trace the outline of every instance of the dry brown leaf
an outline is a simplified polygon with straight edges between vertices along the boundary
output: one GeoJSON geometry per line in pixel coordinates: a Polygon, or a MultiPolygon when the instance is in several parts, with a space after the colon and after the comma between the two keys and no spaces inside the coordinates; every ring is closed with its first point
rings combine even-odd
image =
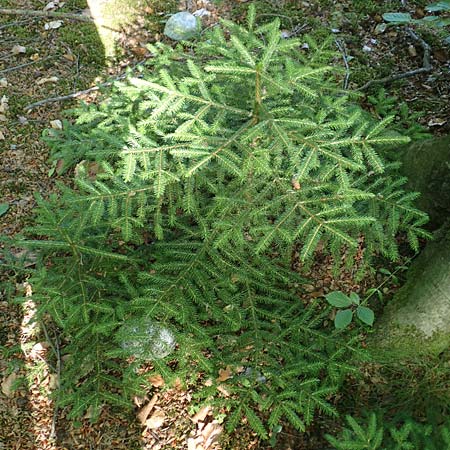
{"type": "Polygon", "coordinates": [[[48,11],[56,8],[57,4],[55,2],[51,1],[44,7],[43,11],[48,11]]]}
{"type": "Polygon", "coordinates": [[[12,52],[14,55],[26,53],[26,47],[19,45],[14,45],[12,48],[12,52]]]}
{"type": "Polygon", "coordinates": [[[147,418],[154,407],[158,399],[158,397],[156,393],[149,402],[143,407],[141,409],[137,415],[137,417],[142,426],[146,425],[147,418]]]}
{"type": "Polygon", "coordinates": [[[188,438],[187,442],[188,448],[188,450],[203,450],[204,448],[202,444],[203,438],[201,437],[198,437],[194,438],[188,438]]]}
{"type": "Polygon", "coordinates": [[[292,179],[291,183],[294,190],[300,190],[301,188],[300,182],[296,179],[292,179]]]}
{"type": "Polygon", "coordinates": [[[75,57],[72,53],[66,53],[68,54],[64,54],[63,57],[64,58],[69,61],[72,62],[74,62],[76,58],[75,57]]]}
{"type": "Polygon", "coordinates": [[[5,140],[6,139],[2,131],[0,131],[0,140],[5,140]]]}
{"type": "Polygon", "coordinates": [[[164,380],[161,375],[158,374],[150,377],[149,376],[149,381],[152,385],[154,387],[160,387],[164,385],[165,384],[164,380]]]}
{"type": "Polygon", "coordinates": [[[46,23],[45,22],[44,29],[47,30],[56,29],[62,26],[63,22],[60,20],[56,20],[58,21],[53,21],[46,23]]]}
{"type": "Polygon", "coordinates": [[[229,391],[226,389],[224,385],[218,385],[217,388],[218,391],[222,393],[225,397],[229,397],[230,395],[229,391]]]}
{"type": "Polygon", "coordinates": [[[176,390],[182,390],[183,386],[183,385],[180,378],[178,377],[177,377],[174,382],[173,385],[176,390]]]}
{"type": "Polygon", "coordinates": [[[146,397],[134,396],[133,399],[134,404],[139,408],[149,399],[146,397]]]}
{"type": "Polygon", "coordinates": [[[146,420],[145,425],[147,428],[152,429],[156,429],[161,427],[164,423],[166,417],[164,412],[160,410],[158,410],[154,412],[150,418],[146,420]]]}
{"type": "Polygon", "coordinates": [[[232,372],[230,366],[228,366],[224,369],[219,369],[219,376],[217,379],[218,382],[222,382],[227,380],[231,378],[232,376],[232,372]]]}
{"type": "Polygon", "coordinates": [[[94,406],[91,405],[87,410],[83,417],[85,419],[92,419],[94,416],[95,410],[94,406]]]}
{"type": "Polygon", "coordinates": [[[430,127],[437,126],[441,126],[447,123],[447,119],[441,118],[433,118],[428,122],[428,126],[430,127]]]}
{"type": "Polygon", "coordinates": [[[8,82],[6,78],[1,78],[0,81],[0,87],[6,87],[8,86],[8,82]]]}
{"type": "Polygon", "coordinates": [[[25,296],[27,297],[31,297],[32,295],[32,287],[30,283],[24,281],[23,286],[25,290],[25,296]]]}
{"type": "Polygon", "coordinates": [[[55,76],[50,76],[52,77],[45,77],[40,79],[36,81],[36,85],[41,85],[43,84],[53,82],[51,83],[58,82],[59,80],[59,78],[55,76]]]}
{"type": "Polygon", "coordinates": [[[36,343],[31,349],[29,356],[32,360],[34,360],[44,355],[47,348],[47,344],[45,343],[36,343]]]}
{"type": "Polygon", "coordinates": [[[15,381],[19,378],[17,373],[14,372],[5,378],[1,385],[1,389],[4,395],[8,397],[12,397],[14,395],[12,387],[15,381]]]}
{"type": "Polygon", "coordinates": [[[223,428],[217,421],[213,421],[205,426],[201,434],[202,434],[204,441],[203,446],[205,450],[207,450],[216,442],[217,442],[223,430],[223,428]]]}
{"type": "Polygon", "coordinates": [[[49,377],[49,389],[52,391],[57,390],[55,389],[59,388],[59,376],[56,374],[50,374],[49,377]]]}
{"type": "Polygon", "coordinates": [[[199,410],[191,419],[193,423],[203,422],[208,414],[210,413],[211,409],[211,407],[209,406],[205,406],[199,410]]]}
{"type": "Polygon", "coordinates": [[[53,129],[57,129],[61,130],[63,128],[62,123],[62,121],[58,119],[50,121],[50,124],[53,129]]]}
{"type": "Polygon", "coordinates": [[[2,96],[0,100],[0,113],[6,113],[6,112],[9,108],[9,103],[8,105],[9,98],[5,96],[2,96]]]}
{"type": "Polygon", "coordinates": [[[55,168],[55,172],[59,175],[61,175],[63,171],[65,163],[66,162],[62,159],[58,159],[56,162],[55,168]]]}

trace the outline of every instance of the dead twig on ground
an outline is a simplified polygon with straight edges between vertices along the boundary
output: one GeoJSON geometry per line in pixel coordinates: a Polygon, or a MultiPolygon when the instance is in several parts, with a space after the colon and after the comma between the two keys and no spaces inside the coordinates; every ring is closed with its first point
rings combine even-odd
{"type": "Polygon", "coordinates": [[[356,89],[358,91],[363,91],[367,89],[371,86],[375,84],[386,84],[402,79],[407,78],[423,73],[429,73],[432,69],[430,58],[431,48],[428,43],[427,43],[411,29],[408,29],[408,34],[415,40],[420,43],[424,51],[423,64],[421,68],[416,69],[409,71],[386,77],[379,79],[371,80],[362,86],[356,89]]]}
{"type": "MultiPolygon", "coordinates": [[[[127,74],[123,73],[109,81],[105,82],[84,90],[73,92],[67,95],[54,97],[41,100],[37,102],[32,103],[24,107],[24,111],[28,111],[37,107],[40,106],[51,103],[59,102],[72,99],[100,90],[101,88],[111,86],[114,82],[122,80],[126,78],[127,74]]],[[[147,58],[131,67],[131,70],[139,66],[144,64],[148,58],[147,58]]]]}
{"type": "Polygon", "coordinates": [[[19,15],[49,18],[75,20],[92,23],[94,22],[92,18],[86,15],[80,14],[67,13],[48,11],[42,11],[19,9],[12,9],[0,8],[0,14],[11,15],[19,15]]]}
{"type": "Polygon", "coordinates": [[[35,102],[26,106],[23,110],[28,111],[37,107],[50,103],[59,102],[72,99],[97,91],[103,87],[110,86],[116,80],[112,80],[114,81],[105,82],[87,89],[71,93],[67,95],[54,97],[41,100],[42,101],[35,102]]]}
{"type": "Polygon", "coordinates": [[[343,83],[343,87],[344,89],[348,89],[348,85],[350,76],[350,70],[348,62],[348,57],[346,49],[345,44],[344,42],[341,42],[337,39],[335,39],[335,42],[338,48],[342,55],[346,71],[345,76],[343,83]]]}
{"type": "Polygon", "coordinates": [[[11,27],[15,26],[19,26],[23,24],[29,23],[34,19],[23,19],[25,20],[21,20],[7,23],[0,26],[0,30],[11,27]]]}
{"type": "Polygon", "coordinates": [[[0,70],[0,74],[2,74],[14,71],[19,70],[23,68],[49,59],[53,57],[52,56],[48,56],[37,60],[26,63],[11,67],[6,69],[0,70]]]}

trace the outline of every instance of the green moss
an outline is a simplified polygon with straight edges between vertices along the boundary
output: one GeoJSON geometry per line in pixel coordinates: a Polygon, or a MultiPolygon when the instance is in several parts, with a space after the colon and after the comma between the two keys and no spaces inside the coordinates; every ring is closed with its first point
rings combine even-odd
{"type": "Polygon", "coordinates": [[[79,54],[82,59],[83,64],[91,64],[97,66],[103,66],[105,63],[104,49],[96,28],[93,24],[79,24],[66,26],[60,28],[60,40],[68,46],[75,53],[79,54]]]}
{"type": "Polygon", "coordinates": [[[10,117],[20,116],[24,114],[24,107],[29,104],[35,101],[37,101],[30,96],[22,94],[20,95],[10,95],[9,100],[9,109],[8,113],[10,117]]]}
{"type": "Polygon", "coordinates": [[[7,27],[8,35],[14,36],[18,38],[29,38],[31,34],[30,28],[25,26],[21,26],[20,25],[16,26],[7,27]]]}
{"type": "Polygon", "coordinates": [[[66,1],[61,11],[69,12],[70,11],[75,11],[79,9],[83,9],[88,8],[88,5],[86,0],[66,0],[66,1]]]}

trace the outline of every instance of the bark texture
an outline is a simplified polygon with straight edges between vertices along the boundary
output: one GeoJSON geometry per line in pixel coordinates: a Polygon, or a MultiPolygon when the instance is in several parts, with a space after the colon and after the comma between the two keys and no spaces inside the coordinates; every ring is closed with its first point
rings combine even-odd
{"type": "Polygon", "coordinates": [[[409,188],[422,194],[417,202],[417,206],[430,215],[430,226],[434,229],[438,229],[450,216],[450,135],[442,137],[434,138],[429,140],[416,142],[408,146],[402,155],[402,171],[409,179],[409,188]]]}
{"type": "Polygon", "coordinates": [[[430,215],[430,228],[436,230],[434,240],[429,242],[424,250],[413,263],[409,271],[406,283],[397,293],[385,309],[372,337],[372,347],[374,351],[381,350],[385,354],[392,350],[396,357],[413,357],[419,355],[436,355],[450,348],[450,135],[439,138],[417,142],[407,147],[402,156],[403,174],[409,178],[409,189],[423,193],[418,202],[418,207],[430,215]]]}
{"type": "Polygon", "coordinates": [[[90,12],[98,31],[99,35],[104,47],[105,55],[108,58],[114,58],[117,54],[117,48],[124,28],[131,25],[138,17],[143,15],[143,9],[148,5],[148,0],[87,0],[90,12]]]}
{"type": "Polygon", "coordinates": [[[376,330],[374,337],[374,345],[385,350],[392,350],[404,356],[429,355],[437,355],[450,347],[450,225],[438,232],[434,241],[429,243],[425,249],[412,265],[408,273],[408,278],[406,283],[398,292],[386,308],[376,330]]]}

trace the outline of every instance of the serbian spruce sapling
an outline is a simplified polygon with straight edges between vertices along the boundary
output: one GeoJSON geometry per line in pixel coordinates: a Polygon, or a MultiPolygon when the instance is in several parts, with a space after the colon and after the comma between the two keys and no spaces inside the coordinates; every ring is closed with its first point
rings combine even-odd
{"type": "Polygon", "coordinates": [[[360,235],[365,235],[367,266],[374,251],[393,259],[399,256],[395,236],[406,229],[410,243],[415,249],[427,217],[412,205],[416,194],[405,192],[393,166],[385,166],[379,149],[402,144],[409,140],[387,130],[391,118],[376,123],[368,121],[349,95],[336,87],[333,67],[326,63],[332,55],[325,42],[319,45],[309,39],[309,53],[302,56],[300,40],[281,38],[279,20],[257,27],[254,8],[250,7],[247,28],[228,21],[204,33],[205,40],[195,45],[193,50],[156,44],[148,67],[131,74],[126,82],[118,82],[101,105],[82,108],[74,125],[68,125],[53,141],[60,155],[97,162],[101,168],[92,180],[80,170],[76,189],[61,187],[61,197],[39,202],[37,225],[31,231],[40,238],[22,243],[42,250],[44,263],[33,279],[39,317],[50,314],[68,341],[60,398],[61,404],[71,406],[71,416],[79,416],[90,407],[96,417],[104,403],[128,405],[130,396],[142,391],[146,378],[140,375],[139,365],[150,358],[154,369],[167,382],[177,379],[207,382],[197,396],[229,411],[228,430],[234,429],[244,415],[262,438],[286,419],[301,431],[312,422],[316,411],[337,414],[330,399],[355,358],[355,338],[342,336],[339,331],[322,329],[329,311],[300,303],[295,289],[303,280],[290,269],[293,246],[300,246],[300,258],[307,264],[313,260],[317,245],[339,259],[344,248],[349,259],[360,235]],[[153,351],[130,353],[136,346],[122,335],[131,328],[140,340],[154,328],[170,331],[170,352],[157,359],[153,351]],[[231,377],[221,380],[217,373],[227,367],[231,377]]]}

